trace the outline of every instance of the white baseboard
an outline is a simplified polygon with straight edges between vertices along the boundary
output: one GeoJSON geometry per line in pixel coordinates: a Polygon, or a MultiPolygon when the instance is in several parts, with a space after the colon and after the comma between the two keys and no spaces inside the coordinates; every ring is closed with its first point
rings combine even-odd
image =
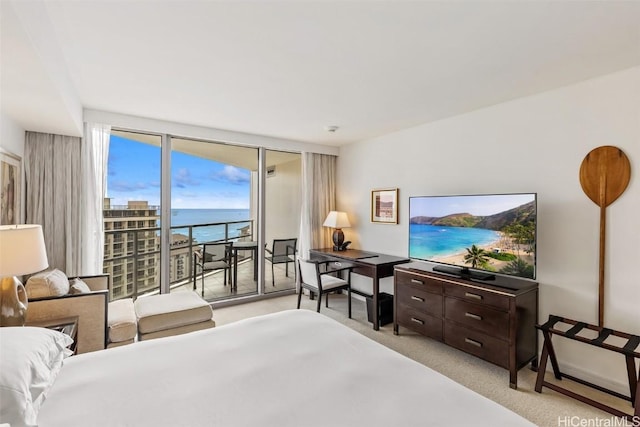
{"type": "MultiPolygon", "coordinates": [[[[630,384],[612,380],[611,378],[605,378],[594,374],[579,367],[567,363],[563,363],[560,367],[561,372],[608,389],[624,395],[629,396],[630,391],[629,389],[629,385],[630,384]]],[[[550,359],[547,364],[547,372],[553,373],[550,359]]]]}

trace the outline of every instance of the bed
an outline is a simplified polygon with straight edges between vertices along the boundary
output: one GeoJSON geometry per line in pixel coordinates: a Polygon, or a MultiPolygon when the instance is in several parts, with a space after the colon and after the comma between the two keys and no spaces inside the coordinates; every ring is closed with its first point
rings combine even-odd
{"type": "Polygon", "coordinates": [[[46,392],[44,402],[36,409],[38,426],[255,426],[382,426],[530,426],[534,425],[511,411],[428,368],[365,337],[332,319],[308,310],[290,310],[243,320],[216,328],[66,358],[46,392]]]}

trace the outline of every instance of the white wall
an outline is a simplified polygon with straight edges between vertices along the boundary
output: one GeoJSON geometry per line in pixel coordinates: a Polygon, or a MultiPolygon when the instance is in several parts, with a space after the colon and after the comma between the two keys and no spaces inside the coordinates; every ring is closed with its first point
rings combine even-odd
{"type": "MultiPolygon", "coordinates": [[[[342,147],[338,161],[338,207],[349,213],[354,228],[345,230],[346,239],[352,240],[357,248],[404,256],[408,253],[408,200],[409,196],[487,193],[538,192],[538,249],[537,278],[540,285],[539,320],[546,319],[550,313],[597,324],[598,300],[599,209],[582,191],[578,177],[581,162],[589,151],[598,146],[613,145],[621,148],[631,160],[632,180],[626,191],[607,211],[605,326],[634,334],[640,334],[640,282],[637,270],[640,259],[640,183],[637,177],[640,171],[640,66],[563,88],[516,100],[447,119],[342,147]],[[371,189],[399,187],[399,225],[373,224],[369,219],[371,189]]],[[[584,345],[557,339],[560,367],[628,393],[624,359],[619,355],[584,345]]]]}
{"type": "Polygon", "coordinates": [[[23,158],[24,150],[25,130],[4,113],[0,113],[0,147],[3,150],[17,155],[23,158]]]}
{"type": "Polygon", "coordinates": [[[266,241],[269,249],[271,247],[273,239],[293,238],[298,237],[300,226],[301,184],[302,180],[301,173],[301,156],[296,160],[276,165],[275,175],[266,179],[265,198],[267,216],[265,225],[266,241]]]}

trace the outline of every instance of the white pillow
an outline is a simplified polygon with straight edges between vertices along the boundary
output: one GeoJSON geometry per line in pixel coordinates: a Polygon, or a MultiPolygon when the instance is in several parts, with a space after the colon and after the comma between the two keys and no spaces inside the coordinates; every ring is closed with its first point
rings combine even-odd
{"type": "Polygon", "coordinates": [[[27,282],[25,288],[27,292],[28,299],[56,296],[62,296],[69,293],[69,281],[65,273],[57,269],[53,269],[39,273],[30,277],[27,282]]]}
{"type": "Polygon", "coordinates": [[[70,281],[70,286],[69,293],[72,294],[76,294],[87,293],[91,292],[91,290],[89,286],[83,281],[79,278],[75,278],[70,281]]]}
{"type": "Polygon", "coordinates": [[[12,427],[28,425],[36,425],[38,412],[63,363],[63,359],[72,353],[67,347],[74,341],[65,334],[54,330],[36,327],[1,327],[0,332],[0,363],[2,367],[0,371],[0,423],[9,423],[12,427]]]}

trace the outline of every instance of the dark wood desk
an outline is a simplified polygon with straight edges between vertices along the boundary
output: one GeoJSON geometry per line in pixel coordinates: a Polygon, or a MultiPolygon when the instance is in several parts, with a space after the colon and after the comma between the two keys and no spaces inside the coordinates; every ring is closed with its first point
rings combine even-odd
{"type": "Polygon", "coordinates": [[[353,270],[354,273],[372,278],[373,282],[372,298],[373,306],[373,330],[379,330],[379,305],[378,301],[379,293],[379,279],[387,277],[392,277],[394,274],[394,266],[396,265],[410,262],[409,258],[400,257],[377,253],[353,249],[348,249],[344,251],[335,251],[329,248],[323,249],[310,249],[310,258],[313,260],[334,260],[338,261],[342,260],[350,262],[356,266],[353,270]]]}

